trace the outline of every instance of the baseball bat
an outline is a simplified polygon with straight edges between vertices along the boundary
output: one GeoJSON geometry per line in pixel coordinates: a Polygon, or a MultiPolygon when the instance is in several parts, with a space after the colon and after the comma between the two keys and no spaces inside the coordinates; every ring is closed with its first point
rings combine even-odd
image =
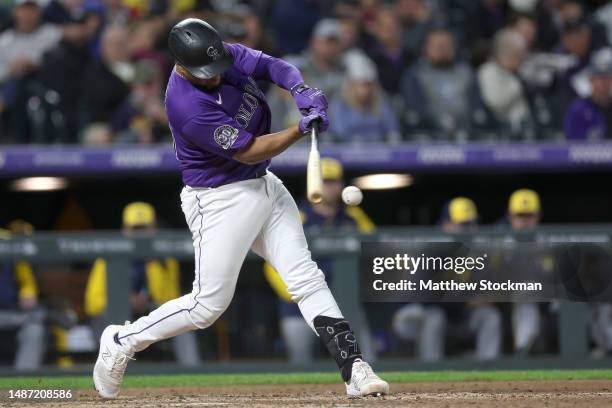
{"type": "Polygon", "coordinates": [[[307,166],[307,199],[314,204],[322,202],[322,178],[320,162],[320,154],[318,148],[318,121],[312,124],[311,133],[311,146],[307,166]]]}

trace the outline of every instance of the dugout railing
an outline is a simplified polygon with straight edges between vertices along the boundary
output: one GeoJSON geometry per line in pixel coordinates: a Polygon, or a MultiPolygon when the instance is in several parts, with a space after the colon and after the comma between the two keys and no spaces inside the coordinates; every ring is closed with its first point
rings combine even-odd
{"type": "MultiPolygon", "coordinates": [[[[185,230],[161,230],[152,236],[142,237],[127,236],[115,231],[103,231],[84,233],[61,233],[39,232],[33,235],[0,240],[0,260],[26,260],[34,263],[59,262],[63,263],[80,262],[90,262],[99,257],[107,259],[107,292],[110,297],[107,307],[106,317],[112,322],[122,322],[130,317],[129,293],[131,260],[137,259],[171,256],[183,261],[193,260],[194,252],[191,238],[185,230]]],[[[359,257],[362,241],[443,242],[486,242],[490,241],[507,242],[519,240],[523,242],[584,243],[611,244],[612,238],[612,225],[597,224],[585,226],[546,226],[530,232],[517,233],[507,229],[488,227],[465,233],[447,234],[435,228],[382,228],[374,235],[352,235],[344,233],[327,233],[309,237],[310,248],[315,256],[332,256],[333,291],[345,315],[351,319],[357,331],[367,330],[367,321],[360,298],[359,279],[359,257]]],[[[609,367],[612,362],[610,358],[596,360],[589,357],[589,342],[587,330],[588,316],[588,304],[577,302],[561,301],[558,316],[559,354],[543,358],[506,357],[492,362],[476,362],[470,359],[457,359],[435,364],[425,364],[406,359],[379,362],[385,369],[439,369],[494,368],[531,368],[535,366],[547,368],[609,367]]],[[[204,371],[283,371],[296,369],[282,363],[248,362],[238,362],[234,364],[205,364],[204,371]]],[[[184,370],[170,364],[158,365],[154,370],[168,372],[184,370]]],[[[326,362],[306,367],[314,370],[332,368],[326,362]]]]}

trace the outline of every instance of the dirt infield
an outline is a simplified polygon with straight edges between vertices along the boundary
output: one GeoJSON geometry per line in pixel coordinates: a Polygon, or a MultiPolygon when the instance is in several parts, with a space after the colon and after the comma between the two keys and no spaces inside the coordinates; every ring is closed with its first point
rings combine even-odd
{"type": "MultiPolygon", "coordinates": [[[[605,380],[567,380],[563,381],[546,381],[411,383],[391,384],[391,395],[384,398],[347,399],[342,385],[278,385],[206,387],[138,388],[126,389],[116,401],[99,401],[94,391],[78,391],[74,401],[44,403],[45,407],[103,407],[107,408],[154,407],[164,408],[179,407],[239,407],[243,408],[278,407],[408,407],[438,408],[475,407],[512,407],[597,408],[612,407],[612,382],[605,380]]],[[[1,404],[10,407],[23,407],[25,403],[1,404]]],[[[43,404],[30,404],[39,407],[43,404]]]]}

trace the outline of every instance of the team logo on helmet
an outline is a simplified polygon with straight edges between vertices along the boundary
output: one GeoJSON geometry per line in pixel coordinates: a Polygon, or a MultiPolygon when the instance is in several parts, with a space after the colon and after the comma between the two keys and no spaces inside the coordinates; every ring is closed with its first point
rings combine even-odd
{"type": "Polygon", "coordinates": [[[229,125],[223,125],[216,128],[214,132],[214,138],[215,142],[219,145],[225,150],[229,149],[233,145],[237,138],[239,131],[238,129],[233,127],[229,125]]]}
{"type": "Polygon", "coordinates": [[[221,58],[221,53],[218,49],[213,46],[209,46],[207,49],[207,55],[211,57],[213,61],[216,61],[220,56],[221,58]]]}

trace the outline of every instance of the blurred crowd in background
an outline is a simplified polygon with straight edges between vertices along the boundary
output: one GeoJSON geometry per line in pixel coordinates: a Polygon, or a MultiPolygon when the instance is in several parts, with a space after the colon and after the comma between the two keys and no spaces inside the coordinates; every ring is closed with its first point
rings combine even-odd
{"type": "MultiPolygon", "coordinates": [[[[203,18],[215,26],[227,42],[240,42],[274,56],[285,58],[300,68],[308,85],[324,89],[330,102],[331,128],[323,141],[348,143],[418,141],[452,141],[599,140],[612,138],[612,4],[605,1],[548,0],[234,0],[0,0],[0,143],[78,143],[100,145],[115,143],[155,143],[171,141],[163,104],[164,86],[174,64],[167,50],[167,32],[176,22],[188,16],[203,18]]],[[[287,92],[264,84],[273,113],[273,131],[297,122],[299,114],[287,92]]]]}

